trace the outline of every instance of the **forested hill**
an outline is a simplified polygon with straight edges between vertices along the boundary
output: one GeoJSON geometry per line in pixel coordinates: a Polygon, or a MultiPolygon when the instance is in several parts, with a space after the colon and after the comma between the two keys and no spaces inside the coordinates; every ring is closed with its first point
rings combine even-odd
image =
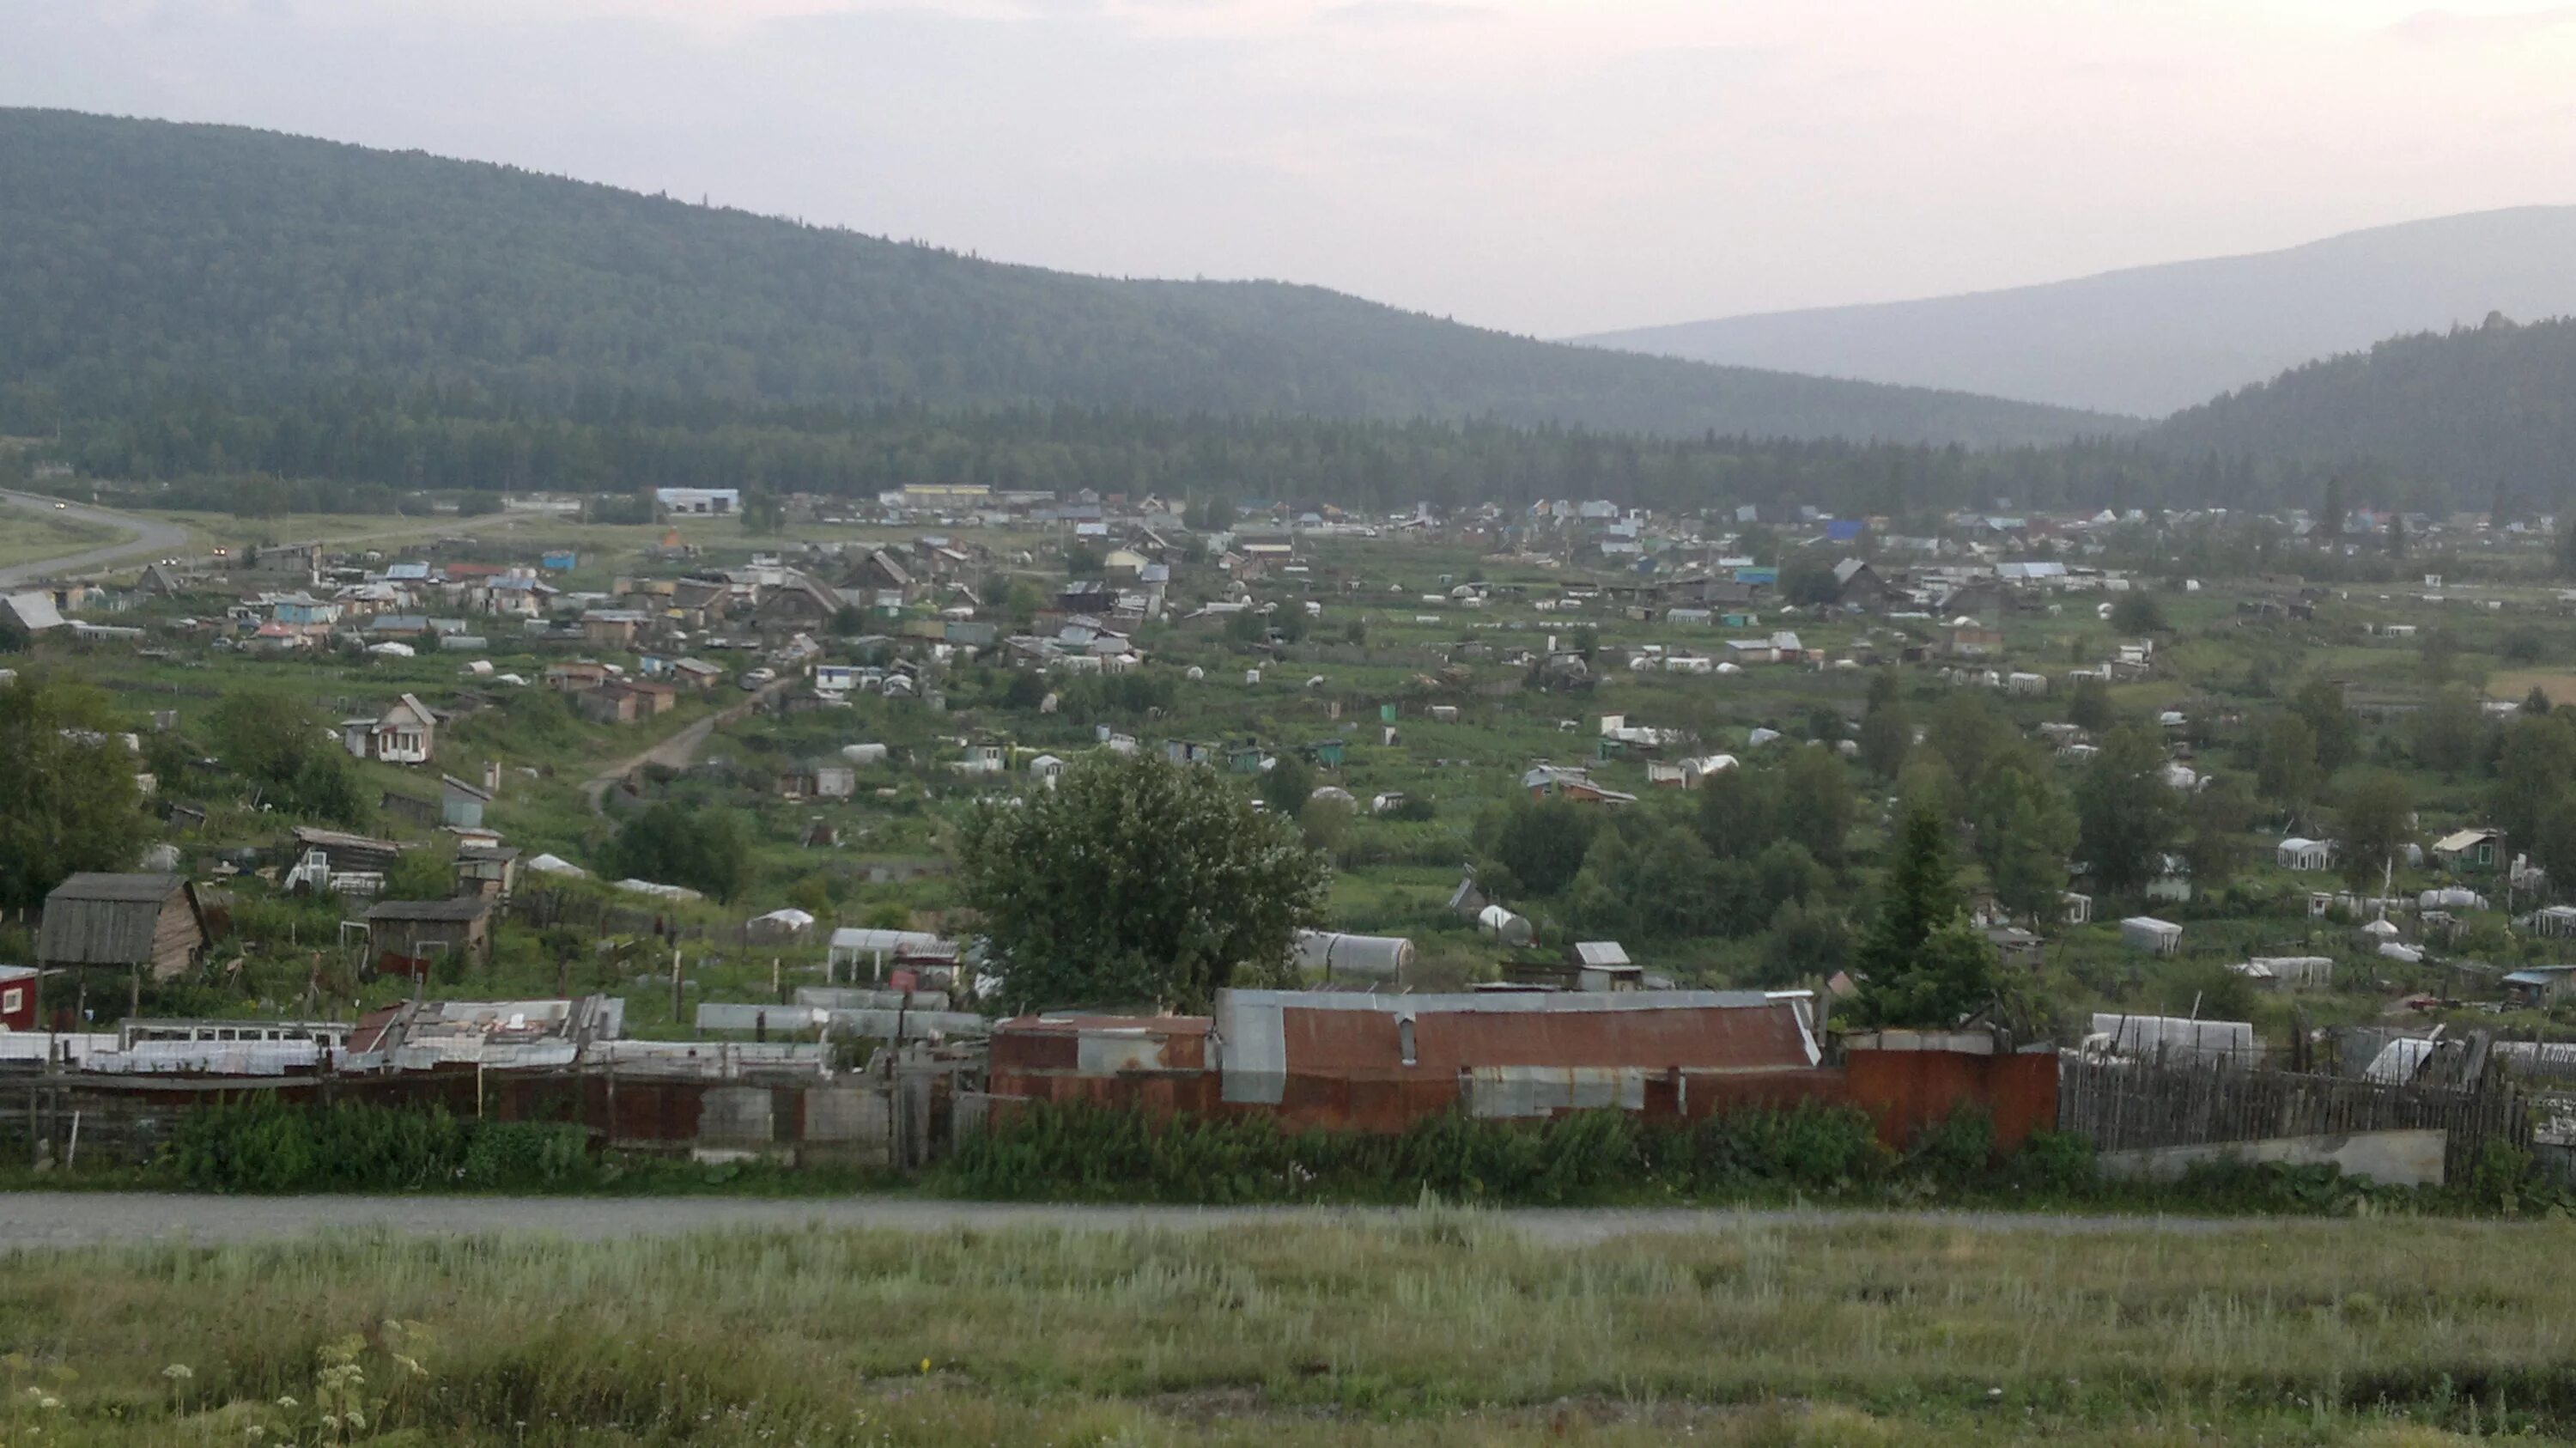
{"type": "Polygon", "coordinates": [[[2393,339],[2366,351],[2317,362],[2178,414],[2152,431],[2149,442],[2175,455],[2250,456],[2331,465],[2349,460],[2374,462],[2416,479],[2443,484],[2464,506],[2483,506],[2498,493],[2542,507],[2559,506],[2576,488],[2576,319],[2516,325],[2499,319],[2477,328],[2393,339]]]}
{"type": "Polygon", "coordinates": [[[1709,362],[1927,386],[2160,417],[2313,360],[2363,348],[2385,338],[2476,323],[2494,310],[2524,318],[2576,313],[2576,206],[2535,206],[2382,226],[2275,252],[2133,268],[2070,281],[1925,300],[1807,310],[1644,329],[1587,339],[1602,345],[1709,362]]]}
{"type": "Polygon", "coordinates": [[[1608,431],[2011,444],[2134,430],[2126,420],[1957,394],[1726,368],[1550,344],[1444,322],[1308,287],[1272,283],[1130,282],[1057,273],[493,166],[231,128],[0,109],[0,432],[133,412],[181,394],[255,406],[361,381],[397,391],[464,386],[559,413],[616,394],[705,405],[974,408],[1061,404],[1157,412],[1561,423],[1608,431]]]}

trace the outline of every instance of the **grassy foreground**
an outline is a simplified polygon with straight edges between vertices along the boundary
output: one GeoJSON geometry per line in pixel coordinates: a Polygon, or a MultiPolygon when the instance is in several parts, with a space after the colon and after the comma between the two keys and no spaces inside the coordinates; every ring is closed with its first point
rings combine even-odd
{"type": "Polygon", "coordinates": [[[22,1253],[0,1262],[0,1443],[1271,1444],[1637,1443],[1803,1444],[2117,1443],[2430,1444],[2501,1432],[2556,1438],[2576,1426],[2576,1236],[2563,1226],[2401,1221],[2271,1224],[2210,1232],[2002,1233],[1943,1223],[1770,1227],[1564,1249],[1466,1214],[1429,1211],[1401,1225],[1298,1225],[1230,1232],[749,1233],[605,1244],[345,1238],[292,1245],[22,1253]]]}

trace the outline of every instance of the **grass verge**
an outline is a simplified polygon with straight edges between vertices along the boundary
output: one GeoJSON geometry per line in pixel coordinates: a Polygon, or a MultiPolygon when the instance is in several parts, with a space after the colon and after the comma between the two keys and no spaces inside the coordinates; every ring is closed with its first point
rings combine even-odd
{"type": "Polygon", "coordinates": [[[742,1233],[626,1243],[348,1238],[284,1245],[17,1254],[0,1280],[8,1442],[39,1424],[50,1443],[307,1442],[749,1444],[1712,1442],[1746,1444],[2007,1443],[2433,1444],[2480,1432],[2561,1436],[2576,1426],[2574,1267],[2555,1228],[2432,1223],[2313,1223],[2204,1235],[2003,1233],[1941,1223],[1766,1227],[1573,1248],[1539,1243],[1466,1212],[1428,1211],[1397,1225],[1276,1225],[1231,1232],[742,1233]]]}

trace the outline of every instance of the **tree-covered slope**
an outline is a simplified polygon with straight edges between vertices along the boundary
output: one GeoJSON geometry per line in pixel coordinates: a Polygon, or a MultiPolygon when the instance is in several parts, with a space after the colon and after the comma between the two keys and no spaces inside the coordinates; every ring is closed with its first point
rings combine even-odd
{"type": "Polygon", "coordinates": [[[2448,487],[2455,497],[2478,506],[2497,493],[2550,507],[2576,494],[2576,319],[2517,325],[2498,319],[2478,328],[2394,338],[2365,351],[2315,362],[2176,415],[2149,434],[2150,443],[2178,455],[2252,456],[2326,463],[2367,460],[2448,487]]]}
{"type": "Polygon", "coordinates": [[[1691,436],[1707,433],[2006,444],[2130,430],[2125,420],[1958,394],[1725,368],[1557,345],[1448,323],[1312,288],[1273,283],[1133,282],[1062,274],[492,166],[228,128],[0,109],[0,431],[129,412],[177,392],[257,405],[365,381],[399,391],[460,386],[563,412],[619,394],[741,405],[922,406],[944,409],[1063,403],[1173,413],[1297,413],[1346,418],[1478,418],[1691,436]]]}

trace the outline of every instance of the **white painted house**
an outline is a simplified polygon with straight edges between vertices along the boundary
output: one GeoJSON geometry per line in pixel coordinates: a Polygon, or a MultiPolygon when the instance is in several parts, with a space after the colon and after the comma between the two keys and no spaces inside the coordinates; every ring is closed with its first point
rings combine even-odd
{"type": "Polygon", "coordinates": [[[413,694],[404,693],[378,717],[345,720],[341,729],[344,746],[353,757],[399,764],[427,764],[434,758],[437,715],[413,694]]]}

